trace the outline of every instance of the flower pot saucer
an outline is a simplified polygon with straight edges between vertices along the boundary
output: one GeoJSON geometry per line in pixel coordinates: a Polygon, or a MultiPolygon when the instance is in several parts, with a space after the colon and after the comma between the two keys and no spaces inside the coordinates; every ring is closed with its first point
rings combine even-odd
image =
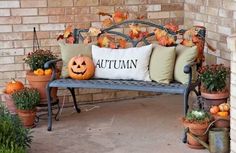
{"type": "Polygon", "coordinates": [[[192,149],[205,149],[205,147],[201,145],[192,145],[187,142],[187,146],[192,149]]]}

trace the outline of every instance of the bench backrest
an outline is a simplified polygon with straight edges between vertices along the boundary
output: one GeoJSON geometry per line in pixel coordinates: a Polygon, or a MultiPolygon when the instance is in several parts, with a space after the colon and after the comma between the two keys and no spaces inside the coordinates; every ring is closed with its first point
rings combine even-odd
{"type": "MultiPolygon", "coordinates": [[[[101,33],[96,37],[98,37],[101,35],[106,33],[119,36],[124,38],[126,41],[131,43],[133,47],[135,47],[140,43],[142,42],[147,45],[151,43],[146,39],[155,35],[154,31],[150,33],[146,36],[139,40],[132,39],[129,35],[116,31],[114,31],[115,29],[122,28],[130,24],[138,24],[142,26],[157,28],[163,30],[165,30],[168,34],[172,35],[176,40],[178,35],[182,36],[187,30],[185,29],[181,29],[176,33],[166,28],[165,27],[165,26],[153,23],[149,21],[141,20],[127,20],[117,24],[110,26],[112,27],[101,29],[101,33]]],[[[75,43],[79,43],[81,40],[83,43],[84,38],[83,33],[86,33],[90,30],[88,29],[74,29],[74,32],[73,32],[75,40],[75,43]]],[[[201,48],[202,50],[197,52],[201,52],[203,54],[204,45],[205,39],[205,35],[206,31],[205,27],[200,26],[196,26],[199,30],[197,35],[202,41],[203,45],[201,48]]]]}

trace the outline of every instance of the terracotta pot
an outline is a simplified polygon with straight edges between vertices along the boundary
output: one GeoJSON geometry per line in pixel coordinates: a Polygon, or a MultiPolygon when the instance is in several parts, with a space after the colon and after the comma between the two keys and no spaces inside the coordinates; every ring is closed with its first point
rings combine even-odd
{"type": "Polygon", "coordinates": [[[208,112],[210,108],[210,107],[214,105],[218,105],[217,106],[221,104],[222,103],[227,102],[227,100],[229,96],[229,92],[220,93],[216,93],[212,94],[212,93],[201,92],[201,96],[203,97],[204,101],[205,108],[208,112]]]}
{"type": "MultiPolygon", "coordinates": [[[[188,133],[187,134],[187,144],[190,148],[195,149],[204,149],[206,148],[197,141],[188,133]]],[[[198,136],[199,139],[205,142],[207,142],[208,138],[208,135],[203,135],[205,136],[198,136]]]]}
{"type": "MultiPolygon", "coordinates": [[[[33,72],[29,71],[28,73],[27,71],[26,77],[31,87],[36,88],[39,90],[40,94],[40,104],[47,104],[46,87],[51,78],[51,75],[47,75],[39,76],[35,75],[33,72]]],[[[51,96],[53,99],[53,101],[56,101],[57,97],[57,88],[53,88],[51,92],[51,96]]]]}
{"type": "Polygon", "coordinates": [[[215,127],[220,128],[229,128],[230,126],[230,117],[229,116],[225,117],[222,117],[217,115],[213,115],[214,119],[214,120],[218,120],[214,123],[215,127]]]}
{"type": "MultiPolygon", "coordinates": [[[[203,135],[207,129],[209,125],[210,124],[202,124],[188,123],[184,123],[184,126],[189,128],[189,132],[195,135],[200,139],[205,142],[207,142],[208,138],[208,134],[203,135]]],[[[194,139],[191,135],[187,134],[187,143],[190,148],[197,149],[204,149],[205,147],[201,145],[198,141],[194,139]]]]}
{"type": "Polygon", "coordinates": [[[17,109],[17,112],[19,117],[21,121],[25,127],[30,128],[34,126],[34,123],[36,114],[36,110],[21,110],[17,109]]]}
{"type": "Polygon", "coordinates": [[[7,109],[8,109],[10,113],[15,115],[16,113],[17,115],[16,107],[11,95],[9,94],[4,93],[3,96],[5,100],[5,105],[7,109]]]}

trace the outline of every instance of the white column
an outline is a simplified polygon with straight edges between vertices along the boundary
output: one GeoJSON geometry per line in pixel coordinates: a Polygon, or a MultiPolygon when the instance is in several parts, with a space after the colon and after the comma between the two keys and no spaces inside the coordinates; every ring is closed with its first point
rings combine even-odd
{"type": "Polygon", "coordinates": [[[231,153],[236,153],[236,34],[233,34],[233,35],[227,38],[227,46],[228,48],[231,52],[231,58],[230,65],[231,70],[230,83],[230,96],[231,112],[231,116],[230,120],[231,126],[230,125],[231,131],[230,130],[231,140],[231,153]]]}

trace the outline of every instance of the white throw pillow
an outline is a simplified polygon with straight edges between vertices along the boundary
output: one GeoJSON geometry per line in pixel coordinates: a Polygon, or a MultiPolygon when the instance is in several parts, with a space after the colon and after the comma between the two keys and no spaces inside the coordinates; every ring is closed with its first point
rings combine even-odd
{"type": "Polygon", "coordinates": [[[95,71],[95,78],[119,79],[125,79],[138,80],[151,81],[149,75],[149,69],[148,71],[150,55],[152,50],[152,45],[146,45],[148,46],[130,48],[122,49],[100,48],[100,47],[93,45],[92,46],[92,55],[94,64],[96,68],[95,71]]]}

